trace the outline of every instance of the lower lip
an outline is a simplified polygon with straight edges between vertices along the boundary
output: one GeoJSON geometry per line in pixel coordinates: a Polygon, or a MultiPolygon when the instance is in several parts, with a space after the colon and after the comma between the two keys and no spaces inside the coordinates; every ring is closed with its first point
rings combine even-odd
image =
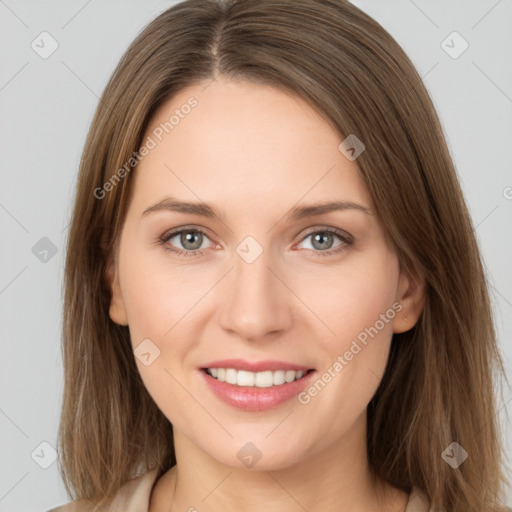
{"type": "Polygon", "coordinates": [[[262,411],[275,408],[296,396],[308,386],[312,379],[316,371],[311,371],[300,379],[290,383],[264,388],[233,385],[216,379],[203,370],[198,370],[202,375],[209,389],[221,400],[225,403],[236,408],[246,411],[262,411]]]}

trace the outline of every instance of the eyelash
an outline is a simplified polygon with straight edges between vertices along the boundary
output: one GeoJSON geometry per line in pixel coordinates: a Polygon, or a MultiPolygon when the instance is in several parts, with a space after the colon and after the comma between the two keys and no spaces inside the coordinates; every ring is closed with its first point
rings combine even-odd
{"type": "MultiPolygon", "coordinates": [[[[327,228],[316,229],[307,232],[301,240],[302,243],[307,237],[320,233],[322,234],[331,233],[337,236],[342,242],[336,249],[331,249],[323,251],[311,249],[307,249],[313,254],[311,255],[322,257],[335,255],[341,252],[354,243],[353,238],[345,232],[336,228],[327,228]]],[[[170,239],[185,232],[191,232],[200,233],[207,236],[202,230],[194,227],[187,227],[168,233],[164,233],[158,242],[165,247],[164,249],[180,256],[191,257],[196,257],[203,256],[206,251],[205,249],[184,251],[184,250],[174,248],[167,244],[170,239]]]]}

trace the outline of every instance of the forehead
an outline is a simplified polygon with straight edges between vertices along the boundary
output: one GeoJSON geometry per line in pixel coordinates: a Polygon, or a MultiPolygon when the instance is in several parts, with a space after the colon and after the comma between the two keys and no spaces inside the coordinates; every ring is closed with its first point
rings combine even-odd
{"type": "Polygon", "coordinates": [[[140,162],[135,171],[135,186],[134,203],[139,209],[145,207],[148,200],[158,200],[167,194],[194,201],[201,200],[221,205],[229,204],[238,209],[251,206],[261,208],[262,202],[269,208],[286,206],[291,207],[303,197],[308,200],[357,200],[370,206],[371,202],[355,162],[347,159],[338,149],[341,138],[324,118],[301,98],[269,86],[243,81],[231,81],[218,79],[208,84],[192,85],[182,90],[159,108],[148,126],[144,140],[152,139],[154,146],[140,162]]]}

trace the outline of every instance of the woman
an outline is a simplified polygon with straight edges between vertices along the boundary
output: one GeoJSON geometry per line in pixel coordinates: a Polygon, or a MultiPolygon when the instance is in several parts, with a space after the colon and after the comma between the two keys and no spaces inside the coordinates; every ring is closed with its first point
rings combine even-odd
{"type": "Polygon", "coordinates": [[[166,510],[272,510],[487,511],[504,510],[498,498],[503,482],[493,371],[503,369],[496,343],[484,273],[471,222],[435,109],[417,72],[401,48],[381,26],[349,2],[334,0],[243,0],[239,1],[189,0],[172,7],[152,21],[127,50],[104,91],[84,149],[67,252],[63,346],[65,379],[59,453],[65,485],[75,501],[54,511],[89,510],[161,511],[166,510]]]}

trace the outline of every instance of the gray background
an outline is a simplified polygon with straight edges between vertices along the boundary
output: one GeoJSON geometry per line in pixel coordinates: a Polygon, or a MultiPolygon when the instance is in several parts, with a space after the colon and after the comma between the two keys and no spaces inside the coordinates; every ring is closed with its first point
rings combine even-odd
{"type": "MultiPolygon", "coordinates": [[[[60,347],[61,311],[61,288],[65,239],[80,154],[98,98],[119,57],[142,27],[174,2],[149,0],[98,0],[38,1],[0,0],[0,153],[1,157],[0,220],[1,243],[0,280],[1,385],[0,420],[1,459],[0,476],[0,511],[44,510],[68,501],[51,449],[55,448],[62,389],[62,371],[60,347]],[[46,30],[59,46],[46,60],[31,47],[33,41],[40,52],[51,50],[51,39],[39,34],[46,30]]],[[[510,232],[512,217],[512,29],[512,0],[437,1],[429,0],[353,0],[356,4],[376,19],[400,42],[422,75],[440,116],[469,206],[492,285],[493,303],[497,329],[508,373],[511,367],[512,247],[510,232]],[[455,59],[446,53],[442,42],[455,30],[470,44],[467,50],[455,59]]],[[[512,408],[512,394],[506,386],[500,401],[500,417],[507,439],[512,431],[507,414],[512,408]]],[[[463,47],[452,35],[447,41],[453,53],[463,47]]],[[[506,500],[512,506],[512,493],[509,488],[506,500]]],[[[511,456],[512,446],[508,442],[505,455],[511,456]]]]}

